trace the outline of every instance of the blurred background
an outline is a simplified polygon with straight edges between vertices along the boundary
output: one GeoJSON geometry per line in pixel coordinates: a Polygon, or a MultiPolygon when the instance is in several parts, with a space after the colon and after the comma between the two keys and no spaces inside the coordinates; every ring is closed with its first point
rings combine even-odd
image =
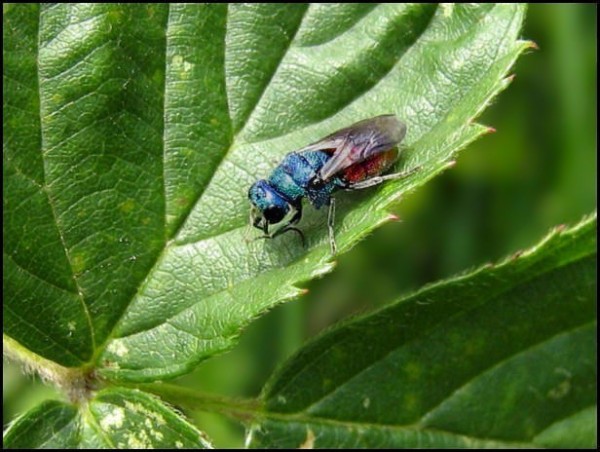
{"type": "MultiPolygon", "coordinates": [[[[461,152],[456,166],[403,200],[393,210],[403,221],[386,224],[348,253],[340,257],[336,269],[328,275],[305,286],[309,291],[307,295],[274,309],[249,327],[234,350],[203,363],[195,372],[176,381],[200,391],[228,396],[256,397],[275,367],[300,347],[304,341],[340,319],[382,306],[423,285],[501,258],[537,241],[552,227],[559,224],[573,224],[596,208],[597,60],[597,6],[593,4],[531,4],[529,8],[522,37],[537,42],[539,50],[523,54],[513,69],[516,79],[479,118],[480,123],[494,127],[498,132],[483,137],[461,152]]],[[[5,363],[3,367],[3,425],[45,398],[57,398],[58,394],[31,376],[23,376],[15,365],[5,363]]],[[[216,447],[243,447],[243,426],[214,414],[187,412],[188,416],[211,437],[216,447]]]]}

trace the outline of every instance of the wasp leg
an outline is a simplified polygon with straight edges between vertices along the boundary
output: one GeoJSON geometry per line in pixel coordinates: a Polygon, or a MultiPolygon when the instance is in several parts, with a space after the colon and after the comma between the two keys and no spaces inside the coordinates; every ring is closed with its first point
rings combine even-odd
{"type": "Polygon", "coordinates": [[[274,238],[288,231],[294,231],[299,234],[302,242],[303,247],[306,247],[306,241],[304,235],[301,230],[293,226],[298,223],[302,216],[302,210],[298,209],[295,214],[291,219],[288,225],[272,233],[268,233],[268,226],[265,222],[264,235],[257,237],[257,239],[269,239],[274,238]]]}
{"type": "Polygon", "coordinates": [[[304,235],[301,230],[293,226],[299,222],[302,216],[302,209],[299,207],[296,213],[290,221],[290,223],[280,231],[276,232],[274,236],[281,234],[287,231],[294,231],[298,233],[301,239],[303,247],[306,247],[306,241],[304,235]]]}
{"type": "Polygon", "coordinates": [[[328,226],[330,245],[332,255],[336,255],[337,249],[334,233],[334,228],[335,206],[335,199],[331,198],[329,203],[328,220],[328,226]]]}
{"type": "Polygon", "coordinates": [[[276,237],[288,231],[293,231],[299,234],[303,246],[306,247],[306,241],[304,235],[301,230],[295,227],[289,226],[288,226],[271,235],[267,234],[260,236],[256,237],[256,239],[271,239],[276,237]]]}
{"type": "Polygon", "coordinates": [[[402,179],[413,174],[417,172],[421,169],[421,165],[407,171],[399,173],[395,173],[381,176],[376,176],[372,178],[359,182],[347,185],[344,189],[347,190],[353,190],[362,189],[374,186],[382,183],[387,180],[397,180],[402,179]]]}

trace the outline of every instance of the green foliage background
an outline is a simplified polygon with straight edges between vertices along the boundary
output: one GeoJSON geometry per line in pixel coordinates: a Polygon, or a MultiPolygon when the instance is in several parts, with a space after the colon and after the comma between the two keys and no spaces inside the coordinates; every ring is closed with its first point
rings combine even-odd
{"type": "MultiPolygon", "coordinates": [[[[460,154],[457,165],[402,201],[393,209],[403,222],[386,224],[340,259],[334,272],[306,285],[308,294],[291,303],[280,306],[256,322],[242,335],[241,342],[233,351],[208,361],[179,381],[207,392],[237,396],[256,396],[276,365],[298,348],[304,340],[341,318],[379,306],[413,289],[483,263],[496,260],[536,241],[551,227],[561,223],[575,223],[596,207],[596,5],[529,5],[523,36],[536,42],[540,49],[523,56],[516,62],[514,82],[480,118],[479,122],[497,128],[497,133],[481,138],[460,154]]],[[[53,390],[28,377],[23,377],[10,365],[4,365],[3,410],[5,424],[53,390]]],[[[242,427],[213,414],[189,413],[199,419],[216,446],[241,446],[243,437],[242,427]]]]}

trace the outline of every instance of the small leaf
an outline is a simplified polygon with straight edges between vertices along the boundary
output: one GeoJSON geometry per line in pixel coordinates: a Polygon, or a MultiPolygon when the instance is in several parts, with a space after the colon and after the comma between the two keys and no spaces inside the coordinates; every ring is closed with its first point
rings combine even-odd
{"type": "Polygon", "coordinates": [[[79,442],[79,429],[80,429],[78,412],[76,407],[54,400],[44,402],[18,418],[4,431],[3,442],[5,448],[25,449],[44,448],[76,448],[79,442]]]}
{"type": "Polygon", "coordinates": [[[332,329],[304,347],[273,376],[262,394],[265,406],[261,419],[249,430],[249,440],[253,447],[298,447],[310,437],[314,438],[314,447],[595,447],[596,441],[596,214],[571,229],[557,228],[536,246],[494,265],[431,286],[371,314],[354,319],[332,329]]]}
{"type": "Polygon", "coordinates": [[[190,371],[198,362],[233,346],[242,327],[274,305],[301,294],[296,285],[332,269],[327,235],[326,214],[308,209],[300,225],[308,239],[306,249],[292,234],[269,241],[258,240],[248,225],[247,187],[271,169],[287,153],[361,119],[392,112],[409,124],[406,145],[397,169],[422,168],[412,176],[366,192],[339,195],[335,236],[341,253],[389,218],[385,208],[401,195],[420,186],[452,164],[458,150],[488,130],[472,121],[507,83],[506,73],[529,43],[517,40],[525,10],[522,5],[430,5],[168,4],[101,4],[7,5],[4,11],[4,300],[4,333],[32,353],[66,367],[96,368],[106,380],[147,381],[170,378],[190,371]]]}
{"type": "Polygon", "coordinates": [[[17,419],[4,433],[4,445],[9,448],[180,448],[207,448],[211,446],[202,433],[197,430],[172,410],[166,407],[157,399],[142,392],[119,388],[99,392],[93,399],[79,407],[56,401],[45,402],[17,419]]]}

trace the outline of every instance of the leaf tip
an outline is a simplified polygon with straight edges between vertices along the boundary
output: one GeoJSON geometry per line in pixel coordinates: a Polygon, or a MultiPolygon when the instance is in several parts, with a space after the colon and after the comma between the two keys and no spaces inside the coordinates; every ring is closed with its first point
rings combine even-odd
{"type": "Polygon", "coordinates": [[[565,224],[560,224],[555,227],[555,231],[556,233],[560,233],[564,231],[567,227],[567,225],[565,224]]]}
{"type": "Polygon", "coordinates": [[[525,251],[526,250],[518,250],[512,254],[510,258],[511,260],[515,260],[522,256],[525,251]]]}
{"type": "Polygon", "coordinates": [[[537,43],[533,41],[527,40],[529,41],[525,41],[525,48],[528,49],[537,50],[535,51],[540,50],[540,49],[537,43]]]}
{"type": "MultiPolygon", "coordinates": [[[[338,262],[334,260],[330,260],[326,262],[323,265],[316,269],[311,273],[311,277],[313,278],[315,277],[319,277],[333,270],[337,263],[338,262]]],[[[332,256],[333,259],[336,256],[332,256]]]]}

